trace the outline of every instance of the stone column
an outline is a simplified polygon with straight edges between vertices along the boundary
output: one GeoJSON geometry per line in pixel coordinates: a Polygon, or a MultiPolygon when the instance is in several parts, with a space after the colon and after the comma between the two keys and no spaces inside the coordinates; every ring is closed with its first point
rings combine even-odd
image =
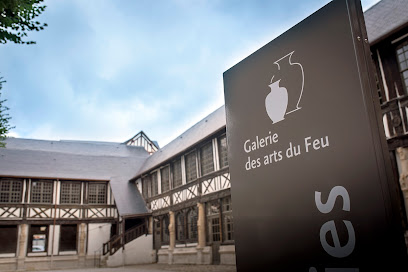
{"type": "MultiPolygon", "coordinates": [[[[398,157],[400,164],[399,172],[400,176],[399,180],[401,189],[403,194],[405,209],[407,213],[408,213],[408,148],[398,147],[396,150],[396,156],[398,157]]],[[[406,244],[408,244],[408,240],[407,233],[405,235],[406,244]]],[[[407,215],[408,218],[408,214],[407,215]]]]}
{"type": "Polygon", "coordinates": [[[85,223],[81,223],[79,226],[79,267],[85,267],[86,263],[86,225],[85,223]]]}
{"type": "Polygon", "coordinates": [[[204,203],[197,203],[198,211],[198,220],[197,224],[198,230],[198,247],[203,248],[206,246],[206,238],[205,225],[206,227],[205,220],[205,207],[204,203]]]}
{"type": "Polygon", "coordinates": [[[204,264],[204,261],[203,250],[206,245],[205,222],[205,207],[204,203],[197,203],[198,211],[198,215],[197,226],[198,234],[197,255],[197,264],[204,264]]]}
{"type": "Polygon", "coordinates": [[[17,263],[17,270],[19,271],[23,271],[25,270],[25,266],[24,266],[27,249],[28,233],[28,225],[26,224],[21,224],[20,227],[20,231],[18,239],[18,244],[17,263]]]}
{"type": "Polygon", "coordinates": [[[176,236],[175,225],[175,215],[173,211],[170,211],[169,214],[169,240],[168,259],[168,263],[171,264],[173,263],[173,251],[175,247],[176,236]]]}

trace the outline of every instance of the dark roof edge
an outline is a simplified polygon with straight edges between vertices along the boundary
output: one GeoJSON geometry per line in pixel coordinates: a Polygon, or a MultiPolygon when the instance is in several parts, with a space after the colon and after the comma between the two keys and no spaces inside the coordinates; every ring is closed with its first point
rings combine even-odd
{"type": "MultiPolygon", "coordinates": [[[[224,126],[203,138],[198,142],[196,142],[193,144],[189,146],[188,146],[179,152],[168,158],[167,160],[163,161],[163,162],[172,160],[176,157],[185,152],[189,149],[194,146],[198,143],[204,141],[209,138],[210,138],[224,129],[225,129],[226,125],[224,125],[224,126]]],[[[143,175],[151,171],[156,168],[157,168],[157,165],[154,166],[138,174],[130,179],[129,182],[133,182],[134,181],[143,175]]]]}
{"type": "Polygon", "coordinates": [[[152,212],[147,212],[149,213],[135,214],[126,214],[122,215],[121,214],[122,218],[126,219],[127,218],[132,218],[143,217],[152,215],[152,212]]]}
{"type": "Polygon", "coordinates": [[[109,179],[100,179],[78,178],[57,177],[53,177],[47,176],[49,177],[38,176],[34,176],[32,175],[28,176],[10,175],[6,175],[0,174],[0,178],[22,178],[26,179],[30,178],[35,179],[45,179],[60,180],[79,181],[91,181],[108,182],[111,180],[109,179]]]}
{"type": "Polygon", "coordinates": [[[381,42],[398,32],[405,28],[406,27],[408,27],[408,22],[406,23],[401,25],[397,27],[383,35],[379,37],[373,41],[369,41],[370,46],[372,46],[376,45],[381,42]]]}

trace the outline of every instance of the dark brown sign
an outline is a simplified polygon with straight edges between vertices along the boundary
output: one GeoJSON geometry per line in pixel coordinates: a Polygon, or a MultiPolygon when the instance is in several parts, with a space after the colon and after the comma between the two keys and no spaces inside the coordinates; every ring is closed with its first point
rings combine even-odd
{"type": "Polygon", "coordinates": [[[224,81],[230,170],[231,174],[235,240],[238,272],[249,271],[365,271],[394,271],[406,254],[399,218],[394,201],[398,196],[392,174],[375,90],[373,84],[369,51],[360,3],[353,0],[335,0],[224,73],[224,81]]]}

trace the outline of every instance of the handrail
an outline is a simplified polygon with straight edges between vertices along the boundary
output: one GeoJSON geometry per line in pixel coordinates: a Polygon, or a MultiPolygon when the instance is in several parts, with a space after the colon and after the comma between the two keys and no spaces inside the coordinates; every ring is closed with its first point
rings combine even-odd
{"type": "Polygon", "coordinates": [[[124,233],[117,235],[113,236],[109,241],[103,244],[103,250],[102,254],[105,255],[108,253],[112,255],[115,253],[122,247],[126,244],[143,235],[143,234],[147,235],[147,227],[145,223],[143,223],[128,230],[124,233]]]}

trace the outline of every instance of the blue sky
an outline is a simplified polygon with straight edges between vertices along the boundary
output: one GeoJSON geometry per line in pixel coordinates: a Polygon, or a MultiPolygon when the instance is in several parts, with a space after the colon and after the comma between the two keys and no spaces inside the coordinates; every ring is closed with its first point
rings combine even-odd
{"type": "MultiPolygon", "coordinates": [[[[213,0],[121,1],[109,0],[60,0],[44,2],[48,7],[38,20],[48,24],[45,30],[29,34],[28,39],[36,41],[37,45],[18,45],[10,43],[0,46],[0,75],[8,82],[3,85],[2,98],[7,99],[6,105],[10,108],[11,125],[16,126],[9,135],[16,137],[53,140],[89,140],[123,142],[142,130],[151,138],[163,146],[210,113],[224,104],[222,73],[329,2],[325,0],[300,1],[296,0],[251,1],[213,0]]],[[[375,4],[379,0],[362,0],[363,11],[375,4]]]]}

